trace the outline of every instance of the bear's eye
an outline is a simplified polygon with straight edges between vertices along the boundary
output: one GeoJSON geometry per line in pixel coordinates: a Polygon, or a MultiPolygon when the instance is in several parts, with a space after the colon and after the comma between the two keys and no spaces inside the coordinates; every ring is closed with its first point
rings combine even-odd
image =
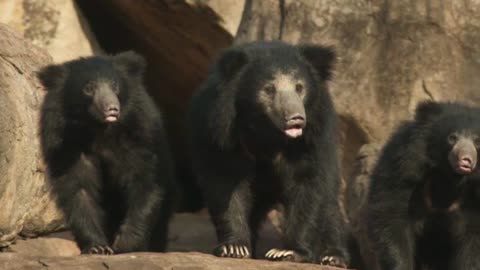
{"type": "Polygon", "coordinates": [[[302,84],[298,83],[297,83],[295,87],[295,91],[299,94],[302,94],[304,90],[304,88],[302,84]]]}
{"type": "Polygon", "coordinates": [[[270,95],[274,95],[276,91],[276,89],[274,85],[269,85],[265,86],[265,92],[270,95]]]}
{"type": "Polygon", "coordinates": [[[84,87],[83,92],[88,96],[92,96],[94,94],[95,88],[93,84],[88,84],[84,87]]]}
{"type": "Polygon", "coordinates": [[[455,134],[451,134],[448,136],[448,140],[449,144],[453,145],[454,144],[455,144],[458,139],[458,136],[455,134]]]}
{"type": "Polygon", "coordinates": [[[480,148],[480,137],[475,137],[474,140],[474,144],[476,148],[480,148]]]}

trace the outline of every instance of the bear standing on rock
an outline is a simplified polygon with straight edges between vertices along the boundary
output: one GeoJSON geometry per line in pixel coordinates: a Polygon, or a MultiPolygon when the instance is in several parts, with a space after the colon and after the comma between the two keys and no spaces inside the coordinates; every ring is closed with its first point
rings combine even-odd
{"type": "Polygon", "coordinates": [[[43,104],[41,118],[41,141],[44,158],[48,165],[49,178],[59,206],[64,212],[66,220],[83,254],[108,254],[138,251],[164,251],[166,246],[168,223],[172,210],[173,192],[173,166],[160,113],[143,87],[143,73],[146,65],[143,57],[132,52],[126,52],[113,56],[98,56],[78,59],[58,65],[50,65],[39,72],[39,78],[48,90],[43,104]]]}
{"type": "Polygon", "coordinates": [[[249,258],[254,254],[257,231],[266,214],[278,202],[284,206],[283,247],[271,250],[265,255],[267,259],[306,262],[318,262],[323,264],[346,267],[348,259],[345,248],[344,224],[338,207],[339,175],[336,140],[336,114],[327,87],[335,55],[331,49],[317,46],[293,46],[278,42],[257,42],[230,48],[222,54],[203,87],[197,92],[192,101],[189,122],[194,168],[216,230],[219,244],[213,253],[217,256],[239,258],[249,258]]]}
{"type": "Polygon", "coordinates": [[[480,269],[480,260],[478,256],[480,249],[480,173],[478,169],[478,152],[480,148],[480,109],[455,103],[443,103],[427,102],[417,106],[415,119],[403,124],[386,145],[373,173],[372,177],[367,209],[368,235],[379,269],[384,270],[428,269],[433,270],[467,270],[480,269]]]}

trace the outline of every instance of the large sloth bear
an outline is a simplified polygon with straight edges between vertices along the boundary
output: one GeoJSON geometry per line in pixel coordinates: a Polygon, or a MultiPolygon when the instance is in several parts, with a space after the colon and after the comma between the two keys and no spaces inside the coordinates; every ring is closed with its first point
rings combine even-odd
{"type": "Polygon", "coordinates": [[[480,109],[454,103],[441,103],[427,102],[417,106],[415,120],[404,123],[386,145],[373,173],[367,211],[368,234],[380,270],[428,269],[447,269],[465,270],[480,269],[480,184],[480,177],[477,166],[478,152],[480,145],[480,109]]]}
{"type": "Polygon", "coordinates": [[[164,251],[166,246],[168,221],[171,214],[173,183],[173,166],[163,127],[161,115],[144,89],[142,80],[145,63],[143,57],[132,52],[126,52],[113,56],[100,56],[78,59],[58,65],[50,65],[39,72],[39,78],[48,90],[43,104],[41,118],[41,142],[44,158],[48,165],[49,177],[60,208],[64,211],[67,222],[83,254],[108,254],[150,250],[155,251],[164,251]]]}
{"type": "Polygon", "coordinates": [[[255,243],[259,226],[268,211],[277,203],[284,205],[283,248],[271,250],[265,255],[266,259],[305,262],[316,262],[345,267],[348,260],[345,248],[344,225],[340,214],[337,198],[339,187],[339,174],[336,141],[336,114],[327,87],[335,57],[332,49],[313,46],[292,46],[278,42],[256,42],[230,48],[223,53],[211,72],[205,84],[192,98],[189,124],[194,168],[216,230],[219,246],[214,250],[214,254],[222,257],[247,258],[255,254],[255,243]]]}

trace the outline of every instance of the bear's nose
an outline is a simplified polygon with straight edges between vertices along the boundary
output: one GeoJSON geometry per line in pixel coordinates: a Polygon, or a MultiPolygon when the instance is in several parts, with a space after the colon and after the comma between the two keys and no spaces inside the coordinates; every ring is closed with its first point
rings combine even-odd
{"type": "Polygon", "coordinates": [[[293,114],[287,117],[286,118],[287,121],[292,121],[290,120],[297,121],[304,121],[305,119],[301,114],[297,113],[293,114]]]}
{"type": "Polygon", "coordinates": [[[305,117],[302,115],[298,113],[294,113],[287,117],[286,118],[286,123],[288,127],[294,127],[303,128],[305,125],[305,117]]]}
{"type": "Polygon", "coordinates": [[[461,164],[465,166],[472,166],[472,164],[473,162],[471,157],[469,156],[463,156],[461,159],[461,164]]]}
{"type": "Polygon", "coordinates": [[[118,106],[111,104],[113,105],[108,105],[106,108],[105,112],[118,112],[119,110],[118,106]]]}

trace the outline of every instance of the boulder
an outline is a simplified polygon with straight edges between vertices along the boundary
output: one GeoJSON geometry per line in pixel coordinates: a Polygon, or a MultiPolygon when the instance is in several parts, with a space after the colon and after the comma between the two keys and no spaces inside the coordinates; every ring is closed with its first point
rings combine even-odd
{"type": "Polygon", "coordinates": [[[47,50],[53,58],[53,62],[61,62],[73,59],[78,57],[101,53],[101,50],[95,38],[91,32],[89,26],[82,13],[78,8],[74,0],[18,0],[14,1],[0,1],[0,22],[10,25],[27,40],[38,46],[47,50]]]}
{"type": "Polygon", "coordinates": [[[53,61],[46,51],[37,47],[26,41],[18,34],[4,24],[0,24],[0,176],[0,204],[3,208],[0,212],[0,246],[8,245],[19,234],[28,236],[52,231],[62,227],[62,216],[52,200],[49,187],[45,180],[45,167],[41,158],[38,131],[39,112],[44,92],[41,85],[37,79],[35,72],[44,65],[53,61]]]}

